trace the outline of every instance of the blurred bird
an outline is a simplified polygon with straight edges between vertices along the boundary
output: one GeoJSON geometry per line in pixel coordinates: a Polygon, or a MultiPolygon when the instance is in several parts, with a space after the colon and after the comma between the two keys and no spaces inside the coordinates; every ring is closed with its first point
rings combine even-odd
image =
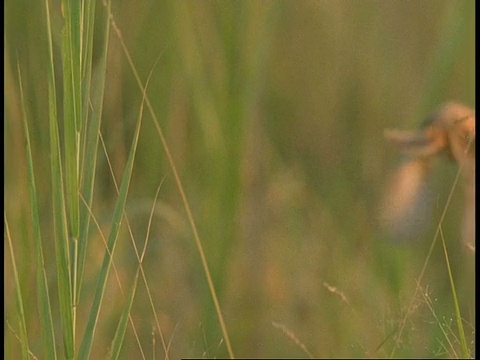
{"type": "Polygon", "coordinates": [[[421,129],[417,131],[385,130],[385,137],[393,143],[406,158],[395,172],[388,186],[381,211],[383,224],[391,234],[397,238],[403,238],[413,236],[423,229],[429,220],[429,213],[430,188],[428,184],[428,179],[433,159],[440,156],[446,156],[457,163],[463,176],[465,201],[462,234],[463,240],[470,249],[474,250],[475,246],[475,111],[462,104],[452,102],[443,105],[428,118],[421,129]]]}

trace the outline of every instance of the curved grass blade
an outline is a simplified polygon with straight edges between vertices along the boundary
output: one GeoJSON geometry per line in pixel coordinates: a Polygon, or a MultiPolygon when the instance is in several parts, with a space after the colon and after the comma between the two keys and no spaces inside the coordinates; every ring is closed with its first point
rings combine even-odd
{"type": "MultiPolygon", "coordinates": [[[[130,233],[130,236],[135,254],[140,265],[139,268],[145,287],[155,321],[159,333],[162,346],[165,353],[165,359],[169,360],[168,348],[164,338],[162,329],[159,322],[155,308],[153,299],[143,267],[141,265],[143,261],[148,243],[151,226],[155,209],[155,205],[157,202],[161,186],[166,177],[164,177],[161,181],[156,193],[149,219],[146,237],[142,253],[140,254],[135,243],[131,230],[127,214],[125,212],[125,220],[130,233]]],[[[163,51],[157,58],[150,71],[147,79],[145,83],[145,89],[147,89],[154,71],[158,62],[163,54],[163,51]]],[[[129,317],[132,328],[139,345],[139,349],[142,354],[142,357],[145,358],[137,333],[134,326],[133,319],[129,317]]],[[[145,105],[146,91],[144,92],[140,112],[143,113],[144,105],[145,105]]],[[[113,181],[118,194],[118,187],[114,177],[113,181]]],[[[113,171],[109,163],[112,175],[113,171]]],[[[104,144],[103,139],[101,138],[103,146],[104,144]]],[[[108,162],[108,155],[107,160],[108,162]]]]}
{"type": "Polygon", "coordinates": [[[99,314],[105,290],[109,272],[112,264],[113,256],[124,211],[129,187],[133,168],[142,120],[142,115],[140,113],[126,166],[123,174],[122,181],[118,197],[115,206],[112,220],[112,224],[107,243],[107,248],[103,259],[102,266],[98,275],[98,280],[95,294],[91,310],[78,355],[78,359],[88,359],[90,354],[99,314]]]}
{"type": "Polygon", "coordinates": [[[132,288],[131,287],[130,293],[119,321],[112,344],[108,359],[118,359],[123,342],[130,314],[131,309],[135,295],[137,287],[138,280],[140,272],[141,263],[137,270],[132,288]]]}
{"type": "MultiPolygon", "coordinates": [[[[132,317],[129,315],[133,301],[134,293],[137,287],[137,281],[139,273],[139,270],[142,274],[145,281],[145,276],[141,264],[147,247],[150,228],[151,223],[155,206],[153,206],[149,221],[146,238],[143,251],[141,255],[138,252],[133,236],[129,222],[129,220],[126,212],[124,212],[126,224],[129,231],[135,253],[136,253],[139,264],[135,280],[135,284],[130,295],[118,324],[115,336],[108,356],[117,358],[120,352],[124,337],[127,323],[127,320],[130,321],[131,326],[141,353],[143,360],[145,357],[132,317]]],[[[114,262],[111,263],[122,294],[123,296],[123,291],[119,277],[114,262]]],[[[104,147],[105,154],[110,167],[114,184],[117,191],[117,195],[119,194],[119,190],[117,184],[113,175],[113,171],[110,165],[106,149],[104,147]]],[[[148,86],[155,65],[154,65],[147,79],[146,86],[148,86]]],[[[140,109],[140,118],[142,117],[144,106],[144,97],[140,109]]],[[[159,188],[156,194],[154,204],[156,204],[160,187],[159,188]]],[[[103,139],[100,133],[100,139],[104,145],[103,139]]],[[[167,355],[165,359],[168,359],[167,349],[165,351],[167,355]]],[[[88,209],[91,214],[91,210],[89,207],[88,209]]],[[[97,223],[94,217],[93,220],[97,223]]],[[[146,287],[148,291],[148,285],[146,287]]],[[[106,244],[105,239],[104,242],[106,244]]]]}
{"type": "MultiPolygon", "coordinates": [[[[105,83],[109,33],[109,24],[107,19],[105,19],[102,46],[100,57],[91,78],[92,84],[90,98],[91,114],[85,130],[85,146],[83,166],[82,165],[81,188],[82,196],[86,203],[86,206],[81,208],[80,215],[80,235],[78,243],[78,257],[76,282],[77,290],[75,294],[75,302],[78,303],[81,295],[81,287],[84,271],[91,215],[88,210],[92,205],[95,178],[97,159],[97,155],[100,132],[101,118],[103,106],[103,96],[105,87],[105,83]]],[[[85,93],[90,93],[89,86],[90,85],[86,85],[85,93]]],[[[86,78],[90,80],[90,75],[87,74],[86,78]]]]}
{"type": "Polygon", "coordinates": [[[15,284],[16,292],[16,299],[17,309],[19,317],[20,339],[22,354],[22,359],[27,360],[29,359],[29,352],[27,330],[24,309],[20,284],[14,253],[10,232],[7,219],[6,214],[4,214],[4,222],[6,235],[11,259],[15,284]]]}
{"type": "Polygon", "coordinates": [[[52,28],[50,18],[50,13],[48,0],[45,0],[46,9],[48,40],[49,45],[48,50],[49,59],[47,72],[48,78],[49,116],[51,175],[53,216],[54,220],[56,262],[59,299],[65,355],[66,359],[73,359],[75,346],[74,308],[73,304],[69,248],[69,241],[67,229],[67,217],[65,205],[63,181],[63,173],[61,163],[61,156],[58,123],[56,107],[57,103],[56,101],[57,97],[55,85],[54,60],[53,53],[52,28]]]}
{"type": "Polygon", "coordinates": [[[139,258],[140,267],[139,267],[145,287],[152,312],[154,316],[156,326],[158,330],[160,337],[161,342],[165,355],[165,360],[169,360],[169,353],[168,355],[169,348],[165,341],[163,333],[154,304],[153,296],[148,285],[146,275],[142,266],[144,255],[145,255],[149,237],[152,222],[155,209],[155,205],[157,204],[158,196],[165,177],[164,177],[161,182],[157,190],[154,200],[151,213],[150,214],[145,243],[143,251],[139,258]]]}
{"type": "Polygon", "coordinates": [[[68,225],[69,234],[73,239],[78,239],[79,231],[79,208],[78,189],[79,167],[79,136],[82,125],[82,113],[81,64],[81,25],[80,2],[75,1],[63,0],[62,4],[64,15],[64,25],[62,37],[63,88],[64,132],[65,190],[66,189],[68,225]]]}
{"type": "Polygon", "coordinates": [[[230,358],[234,358],[233,352],[225,323],[218,299],[211,274],[203,247],[193,215],[174,161],[165,137],[152,105],[145,91],[145,87],[141,80],[128,50],[122,37],[121,32],[116,23],[111,12],[109,10],[109,18],[114,31],[119,41],[125,56],[134,75],[136,81],[143,94],[145,94],[145,102],[151,116],[166,155],[170,168],[172,172],[189,222],[205,274],[208,285],[222,333],[230,358]]]}
{"type": "Polygon", "coordinates": [[[44,349],[44,358],[51,359],[56,359],[55,338],[50,301],[50,297],[48,287],[47,276],[45,271],[39,215],[39,207],[37,198],[32,156],[31,145],[26,112],[25,101],[23,93],[22,80],[19,67],[17,66],[18,72],[21,103],[21,107],[23,114],[24,127],[26,143],[27,165],[27,173],[29,186],[31,206],[31,211],[35,251],[35,269],[38,297],[38,308],[40,316],[41,332],[41,336],[44,349]]]}

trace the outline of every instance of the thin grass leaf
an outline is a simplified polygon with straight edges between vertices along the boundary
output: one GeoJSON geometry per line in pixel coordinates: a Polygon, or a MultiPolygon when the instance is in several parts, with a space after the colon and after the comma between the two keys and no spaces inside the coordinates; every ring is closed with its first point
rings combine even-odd
{"type": "Polygon", "coordinates": [[[139,76],[135,65],[123,39],[121,32],[114,19],[113,15],[109,10],[109,18],[114,31],[122,47],[122,49],[136,80],[137,84],[145,97],[145,102],[152,118],[167,158],[171,170],[174,176],[175,182],[183,203],[187,216],[199,254],[215,309],[220,326],[230,358],[234,358],[233,352],[223,316],[218,299],[203,247],[193,215],[174,161],[165,137],[155,112],[149,98],[146,94],[145,88],[139,76]]]}
{"type": "Polygon", "coordinates": [[[82,113],[81,88],[81,73],[80,24],[80,6],[78,1],[63,0],[62,4],[64,15],[64,25],[62,39],[63,90],[64,90],[63,102],[64,118],[64,148],[65,174],[65,187],[68,210],[67,212],[69,229],[69,234],[74,240],[73,245],[76,245],[76,240],[79,234],[79,211],[78,188],[79,166],[79,137],[81,126],[82,113]]]}
{"type": "Polygon", "coordinates": [[[131,178],[135,157],[139,136],[142,120],[140,115],[136,128],[129,155],[122,179],[119,195],[116,202],[112,222],[112,227],[110,231],[107,243],[107,248],[103,259],[102,266],[98,275],[98,280],[95,295],[87,324],[78,355],[78,359],[88,359],[90,354],[99,314],[105,290],[109,272],[112,264],[114,252],[122,219],[131,178]]]}
{"type": "Polygon", "coordinates": [[[47,74],[48,80],[49,116],[50,148],[50,158],[52,194],[52,202],[54,223],[57,275],[60,311],[65,357],[68,359],[73,359],[75,346],[74,323],[70,266],[69,251],[68,244],[67,221],[63,188],[63,173],[61,163],[61,157],[57,119],[56,102],[57,97],[55,85],[54,60],[53,53],[52,29],[48,0],[45,0],[46,10],[49,51],[49,58],[47,74]]]}
{"type": "Polygon", "coordinates": [[[130,291],[127,301],[120,317],[112,344],[108,359],[118,359],[123,343],[124,338],[130,314],[131,309],[136,292],[138,280],[139,277],[141,264],[140,264],[135,276],[134,282],[130,291]]]}
{"type": "MultiPolygon", "coordinates": [[[[148,224],[146,237],[143,249],[141,254],[139,253],[136,245],[134,239],[126,212],[125,213],[125,220],[127,225],[134,250],[138,261],[140,265],[140,270],[150,304],[160,336],[160,337],[166,360],[169,360],[168,350],[154,305],[153,297],[150,290],[143,267],[141,265],[146,252],[152,222],[156,204],[158,199],[160,189],[165,178],[164,176],[159,186],[156,193],[151,211],[148,224]]],[[[155,68],[163,54],[163,51],[157,58],[150,71],[145,84],[145,89],[147,89],[155,68]]],[[[145,358],[137,332],[134,326],[133,320],[130,316],[130,322],[139,347],[140,352],[142,353],[142,357],[145,358]]],[[[142,101],[140,112],[142,115],[144,108],[146,95],[145,91],[142,101]]],[[[103,148],[110,167],[110,170],[113,176],[113,172],[105,147],[103,148]]],[[[118,194],[118,187],[114,177],[113,178],[114,185],[118,194]]],[[[101,136],[100,136],[103,146],[105,145],[101,136]]]]}
{"type": "MultiPolygon", "coordinates": [[[[110,171],[115,188],[118,196],[119,192],[117,183],[114,176],[114,172],[111,163],[110,158],[106,149],[104,141],[102,136],[100,133],[100,139],[103,149],[110,171]]],[[[142,359],[146,359],[141,344],[140,339],[136,330],[135,325],[132,318],[129,317],[133,332],[141,353],[142,359]]],[[[114,262],[112,260],[112,266],[115,276],[118,285],[122,295],[124,295],[123,289],[119,275],[114,262]]],[[[128,217],[126,212],[124,211],[125,220],[127,228],[133,244],[135,249],[135,243],[133,238],[133,234],[129,222],[128,217]]],[[[92,219],[96,226],[99,233],[102,234],[102,232],[97,220],[92,213],[91,213],[92,219]]],[[[101,234],[103,243],[107,248],[105,237],[101,234]]],[[[91,212],[91,208],[89,211],[91,212]]]]}
{"type": "Polygon", "coordinates": [[[95,18],[95,0],[81,3],[81,20],[83,31],[82,30],[81,49],[81,88],[82,86],[81,99],[82,103],[81,112],[84,117],[80,133],[80,164],[79,183],[81,184],[82,180],[84,163],[86,158],[85,155],[86,148],[89,120],[89,110],[91,106],[90,92],[91,90],[92,72],[93,62],[92,64],[93,45],[93,41],[95,18]]]}
{"type": "MultiPolygon", "coordinates": [[[[97,220],[92,212],[90,208],[87,209],[90,211],[91,218],[96,227],[105,247],[107,247],[107,241],[97,220]]],[[[146,359],[141,346],[141,343],[132,318],[129,317],[132,327],[133,332],[143,359],[146,359]]],[[[112,262],[112,266],[114,274],[122,296],[124,295],[123,289],[119,275],[114,262],[112,262]]],[[[128,218],[125,212],[125,219],[127,223],[127,226],[131,236],[132,236],[130,227],[128,223],[128,218]]],[[[85,201],[81,196],[81,199],[86,206],[85,201]]],[[[101,137],[102,143],[103,145],[103,140],[101,137]]]]}
{"type": "Polygon", "coordinates": [[[155,323],[157,327],[162,345],[165,355],[165,359],[169,360],[168,347],[165,341],[162,329],[159,322],[157,313],[155,309],[153,298],[152,294],[148,285],[147,279],[142,264],[146,251],[147,246],[152,222],[156,204],[158,199],[160,189],[162,185],[165,178],[164,176],[157,190],[150,215],[147,230],[146,238],[144,248],[140,256],[139,261],[140,265],[140,269],[150,305],[155,319],[155,323]]]}
{"type": "Polygon", "coordinates": [[[442,228],[440,226],[440,232],[445,258],[446,263],[450,281],[455,310],[455,316],[459,334],[462,351],[462,357],[466,358],[470,357],[467,344],[464,330],[463,325],[461,313],[456,291],[453,276],[451,269],[447,250],[442,228]]]}
{"type": "MultiPolygon", "coordinates": [[[[80,124],[82,118],[81,83],[81,73],[80,24],[79,3],[75,1],[63,0],[62,4],[64,19],[64,26],[62,32],[62,54],[63,76],[63,109],[64,115],[63,120],[64,130],[63,134],[64,138],[64,183],[65,189],[67,225],[69,244],[70,270],[71,296],[73,302],[76,297],[77,288],[76,284],[78,256],[79,216],[78,185],[79,178],[80,124]]],[[[72,327],[74,332],[76,327],[76,307],[72,307],[72,327]]]]}
{"type": "Polygon", "coordinates": [[[92,66],[93,42],[96,2],[94,1],[90,1],[86,2],[82,2],[81,5],[82,6],[81,11],[82,16],[81,21],[83,27],[81,53],[82,56],[81,61],[81,75],[83,91],[82,95],[83,105],[82,111],[85,115],[87,113],[90,90],[90,85],[92,66]]]}
{"type": "Polygon", "coordinates": [[[39,206],[37,198],[31,146],[25,103],[22,84],[22,80],[19,65],[18,67],[19,87],[20,91],[21,105],[23,116],[26,144],[27,166],[27,173],[29,185],[32,221],[35,251],[35,269],[38,297],[38,308],[40,316],[40,322],[42,330],[41,335],[44,351],[44,357],[47,359],[56,359],[55,338],[48,286],[47,277],[45,270],[41,234],[39,214],[39,206]]]}
{"type": "MultiPolygon", "coordinates": [[[[101,52],[96,68],[93,74],[88,73],[85,79],[92,80],[93,85],[91,93],[88,99],[91,110],[88,122],[85,127],[85,137],[84,158],[82,162],[81,191],[83,198],[86,202],[86,206],[80,209],[80,235],[78,243],[78,256],[76,286],[78,287],[75,298],[77,304],[80,299],[82,282],[85,264],[88,241],[90,221],[90,213],[88,209],[92,206],[96,170],[98,146],[104,95],[109,33],[109,23],[106,17],[103,23],[104,28],[101,52]]],[[[89,85],[85,84],[85,94],[89,85]]]]}
{"type": "MultiPolygon", "coordinates": [[[[154,206],[149,220],[149,226],[147,232],[147,238],[145,242],[143,250],[142,255],[139,254],[134,238],[129,221],[127,213],[124,211],[125,220],[127,228],[129,232],[133,247],[136,255],[139,262],[139,269],[141,272],[143,277],[145,278],[144,272],[142,266],[141,266],[148,242],[148,236],[153,215],[154,206]]],[[[142,357],[144,359],[146,358],[132,317],[128,314],[127,317],[130,323],[142,357]]],[[[111,172],[114,185],[118,196],[119,192],[117,183],[115,179],[114,174],[108,154],[105,147],[105,144],[100,133],[100,139],[104,148],[105,155],[111,172]]],[[[120,279],[116,270],[115,264],[116,263],[112,262],[112,266],[115,273],[116,279],[121,291],[123,296],[123,291],[120,279]]],[[[159,57],[153,66],[150,72],[146,82],[146,87],[147,87],[153,73],[153,71],[160,57],[159,57]]],[[[140,109],[139,122],[143,115],[145,97],[144,95],[141,105],[140,109]]],[[[119,352],[121,347],[120,343],[119,346],[112,347],[112,352],[114,348],[119,352]]],[[[154,205],[155,204],[158,196],[159,188],[158,190],[155,199],[154,205]]],[[[123,335],[119,335],[123,340],[124,334],[124,330],[123,335]]],[[[87,209],[91,212],[90,208],[87,209]]],[[[119,322],[119,327],[121,326],[119,322]]],[[[166,357],[168,360],[168,355],[166,357]]],[[[96,223],[98,224],[93,217],[96,223]]],[[[106,244],[106,241],[103,242],[106,244]]],[[[148,291],[148,285],[147,288],[148,291]]],[[[117,334],[116,337],[117,340],[117,334]]]]}
{"type": "Polygon", "coordinates": [[[16,264],[12,242],[11,236],[6,215],[4,213],[4,218],[5,230],[9,249],[12,265],[15,284],[16,296],[16,302],[19,320],[20,339],[22,354],[22,359],[27,360],[29,359],[29,351],[27,331],[23,301],[20,285],[19,277],[17,269],[16,264]]]}
{"type": "Polygon", "coordinates": [[[58,278],[60,304],[66,354],[67,358],[73,358],[74,350],[74,336],[73,313],[71,274],[71,260],[69,254],[69,242],[63,185],[63,173],[60,161],[60,150],[58,132],[58,126],[55,119],[51,119],[50,124],[51,150],[52,191],[53,208],[56,239],[57,274],[58,278]]]}

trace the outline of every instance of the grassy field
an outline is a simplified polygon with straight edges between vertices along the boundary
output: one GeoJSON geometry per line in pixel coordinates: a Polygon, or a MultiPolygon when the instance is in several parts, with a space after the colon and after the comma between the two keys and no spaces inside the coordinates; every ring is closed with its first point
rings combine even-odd
{"type": "Polygon", "coordinates": [[[460,239],[463,202],[461,183],[455,186],[456,165],[440,159],[432,175],[432,220],[421,235],[395,242],[380,230],[378,209],[384,186],[401,157],[383,138],[384,128],[416,129],[435,106],[452,99],[475,107],[475,1],[179,1],[38,1],[7,1],[4,5],[4,311],[4,353],[6,359],[135,359],[251,357],[475,357],[475,289],[474,254],[466,250],[460,239]],[[456,292],[452,290],[442,238],[445,242],[456,292]],[[436,236],[440,217],[448,204],[440,235],[436,236]]]}

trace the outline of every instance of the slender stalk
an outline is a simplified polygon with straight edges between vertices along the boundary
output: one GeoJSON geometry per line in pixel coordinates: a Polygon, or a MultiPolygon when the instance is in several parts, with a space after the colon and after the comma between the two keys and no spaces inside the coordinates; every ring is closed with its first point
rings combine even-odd
{"type": "MultiPolygon", "coordinates": [[[[214,303],[221,329],[230,358],[234,358],[233,352],[228,334],[214,286],[201,240],[185,193],[184,188],[177,170],[167,142],[148,96],[145,95],[145,103],[154,121],[154,124],[166,155],[170,168],[171,169],[187,215],[188,221],[190,225],[205,274],[210,292],[214,303]]],[[[125,56],[135,77],[136,82],[143,94],[145,94],[145,89],[139,76],[134,63],[124,41],[120,30],[116,24],[112,14],[110,12],[109,16],[112,27],[122,47],[125,56]]]]}

